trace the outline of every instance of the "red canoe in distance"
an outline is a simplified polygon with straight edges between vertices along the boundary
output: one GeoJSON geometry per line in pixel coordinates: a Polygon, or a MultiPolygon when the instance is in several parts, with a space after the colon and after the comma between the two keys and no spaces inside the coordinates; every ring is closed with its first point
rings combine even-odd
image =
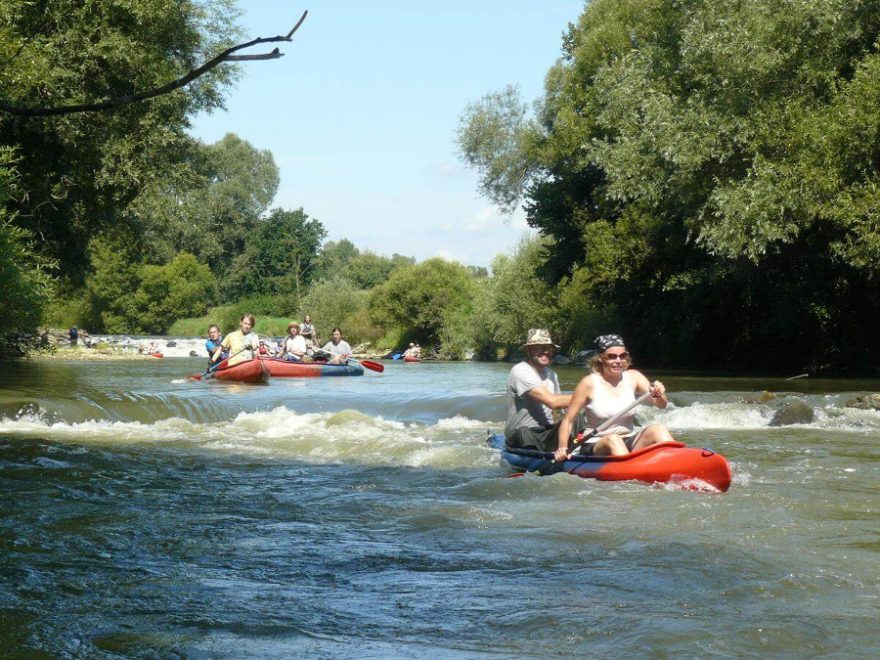
{"type": "Polygon", "coordinates": [[[404,361],[405,362],[412,363],[421,362],[420,358],[416,357],[408,356],[403,357],[404,361]]]}
{"type": "Polygon", "coordinates": [[[268,381],[270,377],[270,372],[262,360],[255,358],[254,359],[238,363],[232,366],[215,370],[211,376],[214,379],[250,383],[264,383],[268,381]]]}

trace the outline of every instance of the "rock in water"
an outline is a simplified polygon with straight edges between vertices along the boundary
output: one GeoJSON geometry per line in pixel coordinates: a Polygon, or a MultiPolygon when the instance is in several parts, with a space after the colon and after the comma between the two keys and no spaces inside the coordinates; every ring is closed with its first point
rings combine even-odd
{"type": "Polygon", "coordinates": [[[168,347],[176,347],[177,344],[176,341],[170,341],[165,345],[168,347]]]}
{"type": "Polygon", "coordinates": [[[846,402],[846,407],[867,410],[880,410],[880,394],[876,393],[858,396],[846,402]]]}
{"type": "Polygon", "coordinates": [[[784,405],[776,411],[769,424],[771,426],[780,426],[810,423],[814,421],[815,415],[812,407],[806,403],[801,401],[794,401],[784,405]]]}

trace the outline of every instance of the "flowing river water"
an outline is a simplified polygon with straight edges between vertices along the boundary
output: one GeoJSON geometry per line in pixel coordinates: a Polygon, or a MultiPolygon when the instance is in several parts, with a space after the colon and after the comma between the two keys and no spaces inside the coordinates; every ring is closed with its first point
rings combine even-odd
{"type": "MultiPolygon", "coordinates": [[[[203,359],[173,358],[138,362],[28,362],[3,364],[0,382],[0,647],[3,657],[535,657],[575,655],[878,657],[880,646],[880,412],[845,408],[848,398],[878,389],[879,382],[696,377],[659,373],[670,392],[671,408],[640,416],[663,421],[687,444],[710,447],[730,459],[735,479],[727,494],[707,494],[642,484],[597,482],[566,475],[509,479],[485,441],[487,429],[502,429],[507,364],[385,362],[386,372],[357,378],[275,379],[264,385],[187,381],[185,375],[203,370],[203,359]],[[812,424],[769,427],[775,409],[797,399],[816,412],[812,424]],[[777,396],[762,404],[757,396],[766,389],[777,396]]],[[[572,389],[584,369],[558,368],[564,389],[572,389]]]]}

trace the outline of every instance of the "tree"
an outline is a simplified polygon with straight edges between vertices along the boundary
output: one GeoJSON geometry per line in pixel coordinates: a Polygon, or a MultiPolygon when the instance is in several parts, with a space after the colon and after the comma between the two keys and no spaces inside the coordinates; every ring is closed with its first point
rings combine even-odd
{"type": "Polygon", "coordinates": [[[312,279],[319,249],[326,234],[324,227],[317,219],[311,219],[301,208],[293,212],[275,208],[265,220],[258,222],[253,235],[249,237],[242,253],[235,258],[231,271],[224,285],[224,294],[233,297],[261,293],[270,295],[295,294],[298,301],[305,294],[305,290],[312,279]]]}
{"type": "Polygon", "coordinates": [[[562,59],[549,71],[535,122],[509,112],[516,104],[506,97],[467,111],[460,140],[468,161],[479,167],[484,188],[502,200],[524,194],[528,222],[556,240],[543,269],[548,281],[577,290],[599,308],[613,309],[620,327],[653,363],[699,366],[767,366],[759,357],[762,346],[787,346],[773,368],[794,369],[833,363],[838,370],[863,368],[880,356],[880,340],[864,320],[880,313],[880,223],[877,219],[880,154],[880,74],[878,0],[855,3],[792,0],[733,3],[716,0],[682,3],[671,0],[594,0],[564,38],[562,59]],[[514,129],[498,130],[485,116],[515,117],[514,129]],[[473,145],[494,144],[483,152],[473,145]]]}
{"type": "MultiPolygon", "coordinates": [[[[175,176],[182,155],[192,142],[186,132],[189,117],[199,111],[221,107],[223,91],[237,75],[233,68],[219,66],[194,81],[186,89],[109,111],[41,117],[0,112],[0,143],[17,149],[21,191],[9,205],[17,214],[16,224],[36,236],[43,253],[59,261],[60,272],[80,281],[88,267],[86,246],[96,233],[128,221],[124,214],[126,207],[148,184],[175,176]]],[[[200,60],[229,46],[236,34],[231,0],[208,3],[192,0],[147,0],[93,3],[80,0],[5,3],[0,34],[0,95],[7,107],[73,105],[127,96],[188,72],[200,60]]]]}
{"type": "Polygon", "coordinates": [[[391,322],[398,325],[420,342],[439,342],[441,329],[445,320],[458,313],[471,313],[475,294],[474,281],[465,266],[438,258],[433,258],[412,266],[401,268],[393,272],[387,281],[370,292],[369,303],[371,317],[376,323],[391,322]]]}
{"type": "Polygon", "coordinates": [[[12,152],[9,148],[0,148],[0,304],[4,311],[4,329],[0,337],[0,357],[19,355],[28,343],[21,338],[32,330],[41,322],[41,310],[50,293],[49,288],[50,281],[47,272],[51,265],[37,255],[35,249],[26,232],[14,225],[5,205],[8,198],[16,189],[17,177],[13,168],[14,160],[12,152]]]}
{"type": "Polygon", "coordinates": [[[176,319],[204,315],[216,295],[216,283],[209,267],[199,263],[193,255],[182,252],[166,265],[160,266],[145,265],[140,270],[140,284],[132,299],[132,305],[135,315],[133,322],[139,330],[153,334],[164,334],[176,319]]]}
{"type": "Polygon", "coordinates": [[[261,216],[267,211],[277,190],[280,175],[270,151],[257,149],[234,134],[229,134],[213,145],[193,144],[187,153],[185,163],[190,176],[173,177],[153,184],[134,201],[130,211],[143,231],[145,246],[149,246],[151,260],[165,263],[181,251],[189,252],[208,264],[219,280],[228,275],[233,259],[243,252],[249,237],[257,227],[261,216]]]}

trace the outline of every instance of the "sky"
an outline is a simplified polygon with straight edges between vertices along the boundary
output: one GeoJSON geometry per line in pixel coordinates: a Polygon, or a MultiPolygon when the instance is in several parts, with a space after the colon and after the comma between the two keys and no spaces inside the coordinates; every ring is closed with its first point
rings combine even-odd
{"type": "MultiPolygon", "coordinates": [[[[561,54],[562,34],[584,9],[584,0],[452,0],[437,4],[396,0],[316,0],[302,3],[276,0],[239,0],[245,39],[286,34],[306,9],[310,13],[291,43],[281,43],[282,59],[244,63],[240,80],[227,96],[226,109],[194,118],[192,134],[210,144],[233,132],[260,149],[270,150],[280,171],[280,184],[273,206],[303,210],[324,225],[330,240],[350,239],[358,248],[389,256],[396,253],[422,260],[439,255],[465,264],[488,266],[496,253],[509,253],[529,230],[521,210],[507,217],[479,193],[477,172],[467,167],[458,156],[454,136],[467,105],[510,84],[517,85],[527,103],[542,97],[544,76],[561,54]]],[[[246,52],[267,52],[271,46],[246,52]]]]}

